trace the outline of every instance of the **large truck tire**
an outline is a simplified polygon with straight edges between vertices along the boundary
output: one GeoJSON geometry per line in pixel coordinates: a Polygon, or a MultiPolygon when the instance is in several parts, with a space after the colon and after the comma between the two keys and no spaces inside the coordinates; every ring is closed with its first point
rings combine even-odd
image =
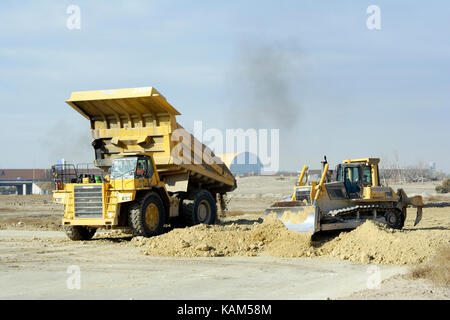
{"type": "Polygon", "coordinates": [[[150,237],[158,235],[162,233],[165,222],[165,212],[163,203],[158,193],[154,192],[150,192],[144,197],[139,200],[137,200],[129,206],[129,212],[128,219],[129,225],[132,230],[133,236],[139,236],[150,237]]]}
{"type": "Polygon", "coordinates": [[[216,203],[214,198],[209,191],[205,190],[200,190],[193,195],[192,199],[192,203],[183,204],[182,210],[182,214],[185,222],[187,226],[191,226],[199,224],[208,224],[210,225],[215,223],[217,214],[217,210],[216,203]]]}
{"type": "Polygon", "coordinates": [[[63,228],[66,234],[70,239],[75,241],[86,240],[91,240],[94,235],[96,231],[96,229],[94,228],[90,228],[82,226],[64,226],[63,228]]]}

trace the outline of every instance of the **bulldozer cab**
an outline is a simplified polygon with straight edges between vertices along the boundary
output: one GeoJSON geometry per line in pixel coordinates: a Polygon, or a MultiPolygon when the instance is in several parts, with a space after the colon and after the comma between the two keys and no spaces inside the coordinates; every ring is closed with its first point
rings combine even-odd
{"type": "Polygon", "coordinates": [[[360,197],[363,186],[363,181],[361,173],[362,169],[360,165],[356,164],[351,164],[343,165],[339,164],[337,168],[337,181],[343,182],[347,192],[350,198],[356,198],[360,197]]]}
{"type": "Polygon", "coordinates": [[[362,198],[364,188],[366,187],[379,186],[378,169],[378,159],[360,159],[358,160],[345,160],[343,164],[339,164],[336,169],[336,177],[337,181],[343,182],[350,199],[362,198]]]}

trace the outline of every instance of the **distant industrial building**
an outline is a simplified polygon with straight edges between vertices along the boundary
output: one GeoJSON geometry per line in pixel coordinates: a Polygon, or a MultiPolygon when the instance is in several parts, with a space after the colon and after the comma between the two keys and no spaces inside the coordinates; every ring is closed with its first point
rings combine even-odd
{"type": "Polygon", "coordinates": [[[47,194],[51,187],[51,181],[52,179],[51,170],[45,169],[0,169],[0,188],[3,192],[21,195],[27,194],[47,194]]]}
{"type": "Polygon", "coordinates": [[[258,156],[252,153],[248,152],[244,152],[240,153],[236,153],[217,155],[229,168],[233,175],[238,176],[259,175],[262,171],[263,165],[258,156]]]}

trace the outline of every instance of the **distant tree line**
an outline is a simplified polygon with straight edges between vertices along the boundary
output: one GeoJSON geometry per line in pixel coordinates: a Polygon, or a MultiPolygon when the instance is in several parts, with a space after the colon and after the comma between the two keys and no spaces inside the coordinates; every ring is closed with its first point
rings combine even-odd
{"type": "Polygon", "coordinates": [[[394,152],[394,157],[391,159],[385,156],[381,158],[379,167],[380,173],[380,179],[384,180],[388,180],[391,182],[405,183],[410,182],[419,182],[436,181],[440,181],[449,176],[441,171],[432,170],[429,166],[425,165],[421,160],[416,165],[403,166],[399,163],[398,153],[394,152]]]}

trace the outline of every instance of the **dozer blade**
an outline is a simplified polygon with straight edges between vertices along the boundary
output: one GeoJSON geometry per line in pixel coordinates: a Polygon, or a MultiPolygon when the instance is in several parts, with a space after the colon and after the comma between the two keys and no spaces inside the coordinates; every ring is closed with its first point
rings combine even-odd
{"type": "Polygon", "coordinates": [[[286,201],[277,203],[266,209],[264,213],[268,216],[275,215],[277,219],[283,222],[287,229],[296,231],[300,233],[311,233],[311,235],[319,231],[320,230],[318,210],[316,206],[310,205],[298,205],[302,202],[292,201],[286,201]]]}

